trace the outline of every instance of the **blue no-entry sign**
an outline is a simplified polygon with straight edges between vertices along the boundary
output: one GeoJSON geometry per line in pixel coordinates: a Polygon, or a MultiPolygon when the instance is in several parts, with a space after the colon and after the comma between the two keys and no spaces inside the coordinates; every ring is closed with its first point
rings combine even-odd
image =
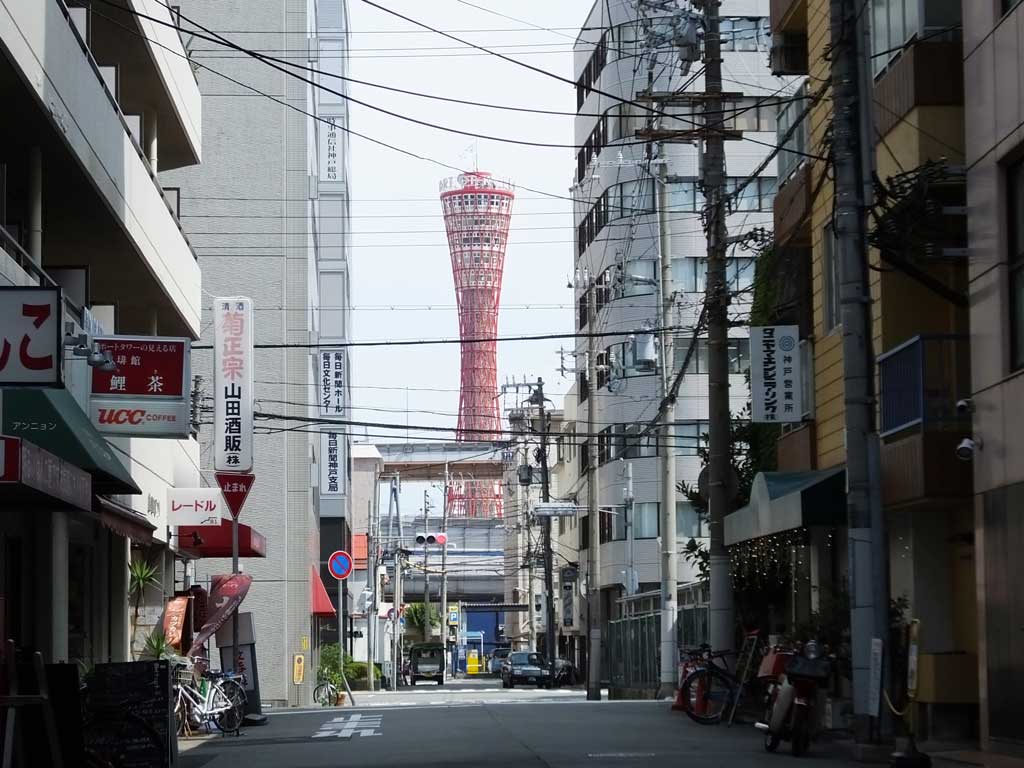
{"type": "Polygon", "coordinates": [[[343,580],[349,577],[353,569],[353,561],[351,555],[344,551],[339,550],[332,553],[328,562],[329,570],[332,576],[337,580],[343,580]]]}

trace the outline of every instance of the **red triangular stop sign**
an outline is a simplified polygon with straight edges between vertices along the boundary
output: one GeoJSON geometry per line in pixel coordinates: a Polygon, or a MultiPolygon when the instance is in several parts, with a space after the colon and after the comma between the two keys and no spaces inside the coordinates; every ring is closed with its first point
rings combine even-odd
{"type": "Polygon", "coordinates": [[[215,477],[220,487],[226,503],[234,519],[238,518],[255,479],[255,475],[250,473],[215,472],[215,477]]]}

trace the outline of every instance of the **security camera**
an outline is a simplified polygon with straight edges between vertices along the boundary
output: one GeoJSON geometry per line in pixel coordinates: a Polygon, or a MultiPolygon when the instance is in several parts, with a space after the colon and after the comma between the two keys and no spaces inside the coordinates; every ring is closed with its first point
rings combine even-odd
{"type": "Polygon", "coordinates": [[[957,458],[963,461],[971,461],[976,450],[979,450],[983,447],[980,439],[976,440],[971,438],[965,438],[961,440],[956,449],[957,458]]]}
{"type": "Polygon", "coordinates": [[[966,414],[973,413],[974,409],[974,404],[972,399],[968,398],[964,398],[957,401],[955,406],[958,413],[961,414],[966,414]]]}

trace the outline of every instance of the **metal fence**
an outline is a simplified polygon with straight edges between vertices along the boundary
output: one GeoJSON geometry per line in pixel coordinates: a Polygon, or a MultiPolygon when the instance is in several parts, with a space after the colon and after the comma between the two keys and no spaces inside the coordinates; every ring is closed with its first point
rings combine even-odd
{"type": "Polygon", "coordinates": [[[612,688],[655,689],[659,686],[660,642],[661,617],[656,612],[626,618],[609,622],[609,634],[607,646],[607,670],[612,688]]]}

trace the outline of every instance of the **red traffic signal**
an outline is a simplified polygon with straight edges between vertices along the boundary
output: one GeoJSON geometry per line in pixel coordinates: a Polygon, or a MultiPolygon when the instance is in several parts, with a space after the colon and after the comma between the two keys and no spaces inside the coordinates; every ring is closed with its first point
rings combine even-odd
{"type": "Polygon", "coordinates": [[[415,538],[415,543],[420,546],[444,546],[447,542],[447,534],[443,533],[437,533],[429,532],[417,534],[415,538]]]}

